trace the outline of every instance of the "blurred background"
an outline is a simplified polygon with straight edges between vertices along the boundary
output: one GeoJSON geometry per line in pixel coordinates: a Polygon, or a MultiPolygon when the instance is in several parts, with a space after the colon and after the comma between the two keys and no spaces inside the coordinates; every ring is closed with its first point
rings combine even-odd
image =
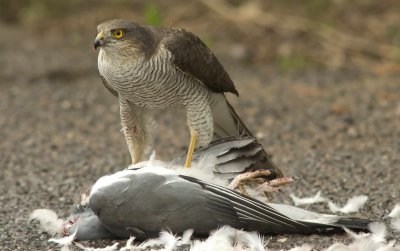
{"type": "Polygon", "coordinates": [[[335,0],[273,1],[215,0],[189,1],[175,0],[167,1],[101,0],[97,1],[91,0],[84,1],[78,0],[61,1],[43,0],[1,0],[0,18],[2,25],[8,27],[7,35],[3,34],[2,39],[10,40],[8,34],[24,30],[24,40],[30,39],[42,42],[54,39],[63,39],[60,45],[78,49],[86,49],[91,46],[92,39],[96,32],[95,26],[106,19],[121,18],[135,20],[140,23],[153,25],[186,28],[196,33],[217,53],[237,62],[256,65],[266,68],[276,68],[282,70],[300,70],[314,68],[328,68],[332,69],[343,68],[371,72],[399,71],[400,57],[400,2],[395,0],[357,0],[353,1],[335,0]]]}
{"type": "MultiPolygon", "coordinates": [[[[35,208],[52,208],[62,216],[68,216],[71,206],[79,200],[81,192],[87,192],[93,182],[103,175],[126,167],[130,160],[120,124],[118,102],[102,85],[97,68],[97,53],[92,49],[97,25],[105,20],[117,18],[134,20],[143,24],[185,28],[194,32],[211,48],[231,76],[240,94],[240,98],[228,97],[238,113],[274,158],[285,174],[300,177],[299,181],[274,197],[274,201],[290,203],[287,194],[292,192],[299,196],[309,196],[320,190],[340,202],[353,195],[367,194],[371,200],[359,216],[376,219],[383,217],[399,198],[400,154],[400,0],[284,0],[276,1],[254,0],[205,0],[197,1],[175,0],[162,1],[106,0],[0,0],[0,233],[0,250],[48,250],[47,236],[39,233],[37,227],[27,222],[27,217],[35,208]]],[[[159,157],[166,160],[183,153],[189,139],[184,113],[168,111],[158,119],[158,129],[155,133],[155,149],[159,157]]],[[[282,244],[272,237],[269,244],[280,249],[304,242],[305,236],[296,236],[282,244]]],[[[310,237],[306,241],[323,245],[344,237],[310,237]]],[[[307,208],[326,212],[326,207],[319,205],[307,208]]]]}

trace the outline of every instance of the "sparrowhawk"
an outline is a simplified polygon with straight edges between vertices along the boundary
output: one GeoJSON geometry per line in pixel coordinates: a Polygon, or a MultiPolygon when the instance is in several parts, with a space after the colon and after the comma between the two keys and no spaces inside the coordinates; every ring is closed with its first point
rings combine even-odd
{"type": "MultiPolygon", "coordinates": [[[[177,108],[184,108],[187,116],[187,124],[190,130],[191,138],[185,164],[186,168],[190,166],[195,146],[207,146],[214,139],[239,135],[252,135],[226,99],[224,93],[228,92],[239,95],[230,77],[211,50],[194,34],[183,29],[164,28],[141,25],[131,21],[121,20],[109,20],[97,26],[98,34],[94,43],[95,49],[101,47],[98,57],[98,67],[103,83],[108,90],[119,98],[121,122],[132,160],[132,164],[142,160],[144,149],[148,144],[150,132],[146,120],[149,111],[154,110],[177,108]]],[[[283,176],[278,168],[269,161],[278,176],[283,176]]]]}

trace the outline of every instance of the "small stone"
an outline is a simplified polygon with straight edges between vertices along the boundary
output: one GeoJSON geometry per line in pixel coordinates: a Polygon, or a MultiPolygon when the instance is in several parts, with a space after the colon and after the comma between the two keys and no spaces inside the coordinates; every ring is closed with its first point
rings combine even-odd
{"type": "Polygon", "coordinates": [[[353,127],[349,127],[347,131],[347,133],[349,136],[356,137],[358,136],[357,130],[353,127]]]}
{"type": "Polygon", "coordinates": [[[61,105],[62,109],[67,110],[69,110],[72,106],[71,102],[69,101],[63,101],[61,105]]]}

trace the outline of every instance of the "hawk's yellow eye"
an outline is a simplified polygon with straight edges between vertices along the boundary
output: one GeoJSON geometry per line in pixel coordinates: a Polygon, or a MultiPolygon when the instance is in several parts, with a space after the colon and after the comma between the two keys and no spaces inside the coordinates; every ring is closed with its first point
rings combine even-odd
{"type": "Polygon", "coordinates": [[[113,37],[117,39],[119,39],[123,38],[124,34],[125,33],[121,30],[116,30],[118,31],[114,31],[112,34],[113,37]]]}

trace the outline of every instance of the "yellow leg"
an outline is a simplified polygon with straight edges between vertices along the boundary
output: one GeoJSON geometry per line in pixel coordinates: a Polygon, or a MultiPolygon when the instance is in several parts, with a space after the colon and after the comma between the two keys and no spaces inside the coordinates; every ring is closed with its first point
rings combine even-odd
{"type": "Polygon", "coordinates": [[[189,147],[188,151],[187,156],[184,167],[187,168],[189,168],[191,166],[192,158],[195,148],[197,140],[197,133],[195,131],[191,130],[191,138],[189,147]]]}

